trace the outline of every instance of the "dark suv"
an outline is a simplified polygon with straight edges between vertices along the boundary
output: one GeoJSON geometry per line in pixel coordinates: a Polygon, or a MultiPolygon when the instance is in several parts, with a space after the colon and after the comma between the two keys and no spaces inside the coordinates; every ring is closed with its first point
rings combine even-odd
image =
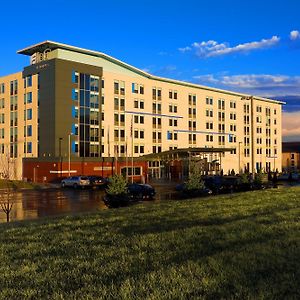
{"type": "Polygon", "coordinates": [[[94,176],[88,176],[90,183],[91,187],[100,188],[105,188],[107,187],[107,183],[108,183],[107,179],[101,176],[96,176],[92,175],[94,176]]]}
{"type": "Polygon", "coordinates": [[[155,190],[151,185],[147,184],[140,184],[134,183],[128,185],[128,192],[131,198],[134,200],[153,199],[153,198],[155,195],[155,190]]]}

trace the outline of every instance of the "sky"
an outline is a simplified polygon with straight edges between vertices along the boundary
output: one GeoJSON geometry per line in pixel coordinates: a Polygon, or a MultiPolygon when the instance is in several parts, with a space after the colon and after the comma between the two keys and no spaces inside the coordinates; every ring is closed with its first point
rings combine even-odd
{"type": "Polygon", "coordinates": [[[16,54],[16,51],[45,40],[50,40],[106,53],[152,74],[235,91],[282,100],[287,103],[283,108],[283,134],[286,141],[300,141],[300,0],[294,0],[243,0],[216,0],[212,1],[192,0],[181,1],[177,0],[122,0],[80,0],[22,1],[2,1],[0,24],[2,34],[0,52],[0,76],[18,72],[29,63],[28,57],[16,54]]]}

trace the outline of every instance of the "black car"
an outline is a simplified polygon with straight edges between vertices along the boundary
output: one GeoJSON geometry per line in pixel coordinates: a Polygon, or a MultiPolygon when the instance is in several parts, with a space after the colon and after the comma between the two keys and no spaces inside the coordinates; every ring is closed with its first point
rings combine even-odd
{"type": "Polygon", "coordinates": [[[153,198],[155,195],[155,190],[151,185],[147,184],[140,184],[135,183],[128,185],[128,192],[130,197],[134,200],[153,199],[153,198]]]}
{"type": "Polygon", "coordinates": [[[108,183],[107,179],[101,176],[88,176],[89,180],[90,180],[90,184],[92,187],[101,188],[106,188],[108,183]]]}

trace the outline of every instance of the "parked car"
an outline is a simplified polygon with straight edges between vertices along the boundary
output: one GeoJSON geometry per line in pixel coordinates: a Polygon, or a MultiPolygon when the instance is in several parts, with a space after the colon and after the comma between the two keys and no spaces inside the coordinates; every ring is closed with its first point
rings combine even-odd
{"type": "Polygon", "coordinates": [[[152,199],[155,195],[155,190],[151,185],[147,184],[140,184],[134,183],[128,185],[128,191],[130,198],[135,199],[133,200],[152,199]]]}
{"type": "Polygon", "coordinates": [[[74,176],[66,178],[61,181],[61,187],[71,187],[75,188],[75,189],[80,187],[82,188],[90,186],[90,181],[88,177],[86,176],[74,176]]]}
{"type": "Polygon", "coordinates": [[[208,188],[205,187],[201,189],[197,190],[188,190],[186,186],[186,183],[180,183],[182,184],[177,184],[175,188],[176,191],[181,192],[183,196],[189,196],[193,197],[202,196],[207,196],[212,194],[212,191],[208,188]]]}
{"type": "Polygon", "coordinates": [[[90,179],[90,184],[92,187],[101,188],[106,188],[108,183],[108,180],[105,178],[101,176],[88,176],[89,181],[90,179]]]}

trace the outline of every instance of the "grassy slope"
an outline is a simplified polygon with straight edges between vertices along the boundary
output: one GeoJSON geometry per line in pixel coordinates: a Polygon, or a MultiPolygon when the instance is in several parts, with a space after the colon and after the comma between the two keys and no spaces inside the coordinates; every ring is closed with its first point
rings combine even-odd
{"type": "Polygon", "coordinates": [[[5,189],[3,190],[10,189],[16,190],[21,189],[35,189],[39,187],[39,185],[38,184],[26,182],[14,180],[8,180],[0,179],[0,189],[5,189]]]}
{"type": "Polygon", "coordinates": [[[120,209],[103,211],[93,214],[0,225],[0,299],[44,298],[59,299],[63,298],[82,299],[108,298],[121,299],[152,299],[235,298],[266,298],[271,299],[300,298],[299,280],[300,276],[300,188],[293,188],[285,190],[272,190],[199,199],[200,200],[148,203],[120,209]]]}

